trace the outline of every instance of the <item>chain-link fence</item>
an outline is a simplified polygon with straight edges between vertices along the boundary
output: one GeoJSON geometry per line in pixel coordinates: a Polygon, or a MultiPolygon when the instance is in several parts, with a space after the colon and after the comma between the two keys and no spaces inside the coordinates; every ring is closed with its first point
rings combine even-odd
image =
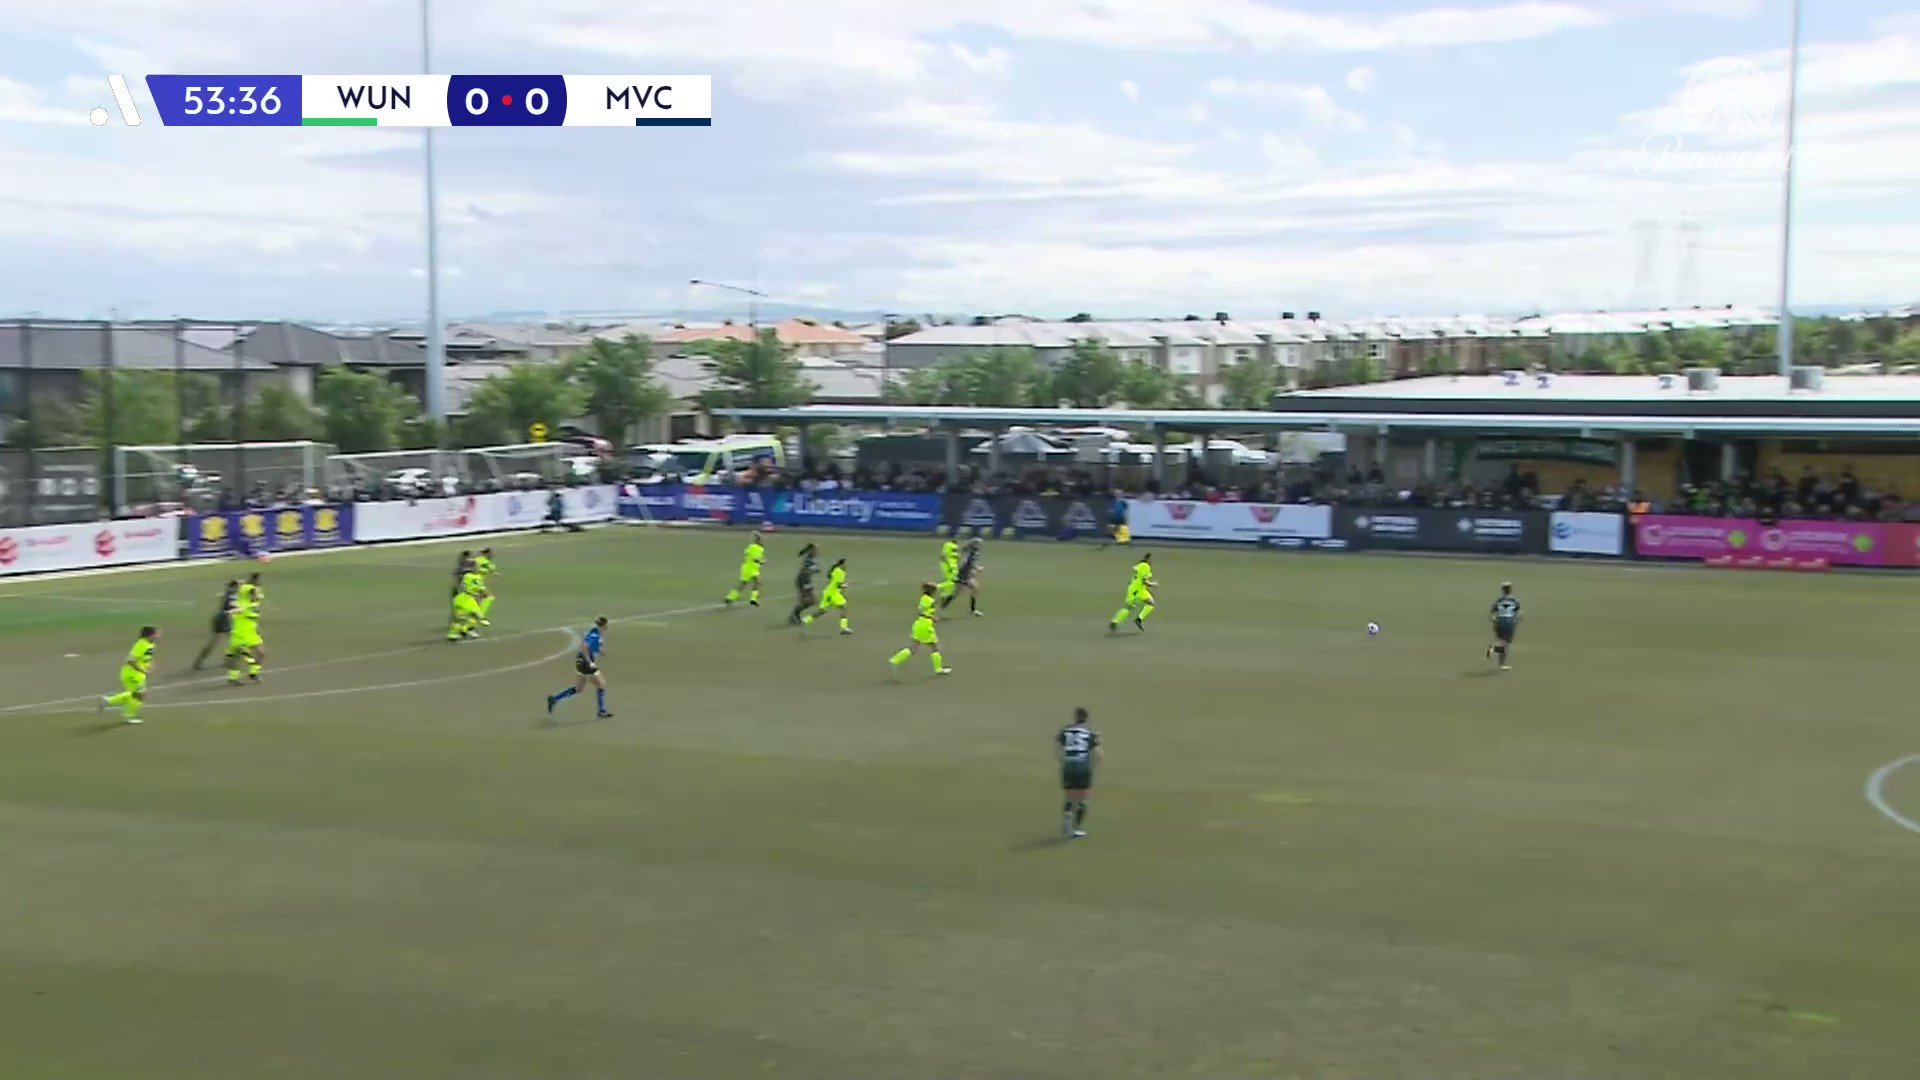
{"type": "Polygon", "coordinates": [[[167,512],[195,502],[277,495],[298,478],[317,484],[326,448],[288,452],[268,440],[288,438],[290,404],[310,398],[317,358],[301,356],[295,336],[250,323],[195,320],[117,322],[26,318],[0,321],[0,525],[26,525],[167,512]],[[191,448],[173,461],[128,454],[127,449],[191,448]]]}

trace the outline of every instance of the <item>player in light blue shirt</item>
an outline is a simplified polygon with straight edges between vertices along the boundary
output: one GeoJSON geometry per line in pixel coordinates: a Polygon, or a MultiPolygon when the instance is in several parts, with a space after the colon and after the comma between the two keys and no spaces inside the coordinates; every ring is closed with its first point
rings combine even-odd
{"type": "Polygon", "coordinates": [[[582,638],[574,658],[576,673],[574,685],[546,698],[547,711],[550,717],[558,704],[578,694],[590,683],[596,688],[598,719],[609,719],[612,715],[607,709],[606,682],[600,670],[600,659],[604,649],[604,636],[609,620],[603,616],[596,619],[593,625],[582,638]]]}

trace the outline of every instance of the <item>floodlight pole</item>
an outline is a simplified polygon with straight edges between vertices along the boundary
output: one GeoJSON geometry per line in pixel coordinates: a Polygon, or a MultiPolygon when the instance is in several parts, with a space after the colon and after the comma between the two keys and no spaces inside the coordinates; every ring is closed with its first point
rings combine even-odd
{"type": "MultiPolygon", "coordinates": [[[[439,300],[439,271],[434,128],[424,128],[424,182],[425,186],[427,315],[425,373],[426,412],[436,422],[446,418],[445,385],[445,343],[439,300]]],[[[430,23],[430,0],[420,0],[422,73],[431,74],[430,23]]]]}
{"type": "Polygon", "coordinates": [[[750,329],[757,335],[758,323],[758,300],[767,297],[764,292],[742,286],[704,279],[694,278],[689,280],[689,286],[707,286],[748,296],[749,322],[750,329]]]}
{"type": "Polygon", "coordinates": [[[1797,106],[1802,18],[1802,0],[1793,0],[1791,11],[1792,27],[1788,63],[1787,115],[1785,136],[1786,154],[1783,172],[1783,197],[1780,260],[1777,344],[1778,348],[1778,375],[1789,377],[1793,363],[1794,326],[1791,305],[1791,271],[1797,140],[1797,106]]]}

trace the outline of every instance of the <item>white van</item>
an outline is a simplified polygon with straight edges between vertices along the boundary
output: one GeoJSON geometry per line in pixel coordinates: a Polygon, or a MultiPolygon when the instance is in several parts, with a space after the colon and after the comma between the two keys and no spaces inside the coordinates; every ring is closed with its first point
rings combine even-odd
{"type": "Polygon", "coordinates": [[[671,444],[657,444],[629,447],[628,460],[669,473],[675,473],[686,483],[703,484],[730,482],[739,471],[763,462],[775,469],[785,468],[786,449],[779,437],[769,434],[738,434],[715,439],[688,440],[671,444]]]}

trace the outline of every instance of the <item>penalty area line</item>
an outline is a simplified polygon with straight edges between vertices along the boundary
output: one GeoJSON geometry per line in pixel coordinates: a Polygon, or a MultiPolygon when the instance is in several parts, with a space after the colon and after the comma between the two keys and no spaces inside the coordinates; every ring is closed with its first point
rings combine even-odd
{"type": "Polygon", "coordinates": [[[1885,764],[1871,774],[1864,785],[1864,795],[1869,804],[1878,812],[1900,827],[1920,835],[1920,822],[1903,814],[1891,805],[1884,795],[1884,787],[1889,778],[1901,768],[1920,762],[1920,754],[1914,754],[1885,764]]]}

